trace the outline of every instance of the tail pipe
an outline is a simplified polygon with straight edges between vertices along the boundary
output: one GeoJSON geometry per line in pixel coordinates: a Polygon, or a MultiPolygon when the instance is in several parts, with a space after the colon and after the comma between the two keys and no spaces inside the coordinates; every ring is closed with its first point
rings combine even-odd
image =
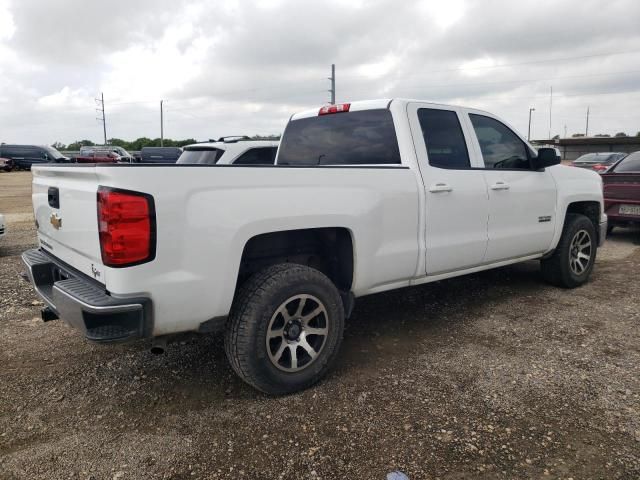
{"type": "Polygon", "coordinates": [[[150,350],[150,352],[156,355],[160,355],[164,354],[167,346],[167,338],[166,336],[164,337],[157,337],[152,340],[152,344],[150,350]]]}

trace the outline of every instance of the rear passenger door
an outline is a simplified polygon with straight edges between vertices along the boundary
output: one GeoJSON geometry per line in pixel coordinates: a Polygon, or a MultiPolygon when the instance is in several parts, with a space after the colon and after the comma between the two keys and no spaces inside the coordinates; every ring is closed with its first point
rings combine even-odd
{"type": "Polygon", "coordinates": [[[460,119],[459,113],[455,108],[413,103],[408,106],[409,118],[420,171],[423,179],[426,200],[426,274],[431,275],[469,268],[481,264],[484,258],[488,240],[487,228],[488,214],[488,199],[486,185],[481,171],[473,169],[473,158],[470,154],[471,147],[465,134],[465,125],[460,119]]]}
{"type": "Polygon", "coordinates": [[[482,164],[489,195],[489,215],[488,230],[489,240],[485,262],[490,263],[544,252],[550,248],[555,229],[556,184],[548,170],[536,171],[531,168],[531,158],[534,154],[524,141],[506,125],[497,119],[483,112],[469,112],[466,120],[473,131],[474,153],[482,164]]]}

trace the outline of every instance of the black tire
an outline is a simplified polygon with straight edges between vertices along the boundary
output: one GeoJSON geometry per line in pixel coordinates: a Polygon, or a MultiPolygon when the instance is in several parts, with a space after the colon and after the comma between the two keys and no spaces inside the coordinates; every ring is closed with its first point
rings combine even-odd
{"type": "Polygon", "coordinates": [[[611,234],[615,226],[613,225],[609,225],[607,226],[606,235],[609,236],[611,234]]]}
{"type": "Polygon", "coordinates": [[[565,288],[575,288],[582,285],[587,282],[592,271],[595,263],[598,242],[594,225],[588,217],[580,214],[567,214],[564,225],[562,235],[556,248],[552,256],[546,259],[541,260],[541,269],[543,278],[549,283],[553,285],[565,288]],[[586,232],[591,243],[588,264],[582,272],[578,273],[573,269],[570,262],[572,250],[572,242],[577,234],[582,231],[586,232]]]}
{"type": "MultiPolygon", "coordinates": [[[[342,340],[344,327],[344,310],[339,292],[330,279],[320,272],[307,266],[292,264],[279,264],[267,268],[253,275],[240,288],[233,303],[225,333],[225,350],[232,368],[245,382],[270,395],[282,395],[305,389],[316,383],[326,374],[337,354],[342,340]],[[286,365],[276,366],[273,349],[278,349],[267,343],[267,334],[273,326],[283,306],[295,301],[296,296],[309,297],[311,306],[319,303],[325,308],[318,316],[324,324],[326,335],[318,337],[308,336],[309,342],[323,340],[315,358],[309,357],[308,364],[295,371],[283,371],[286,365]]],[[[299,352],[304,356],[308,350],[300,350],[297,346],[290,350],[282,336],[271,340],[279,343],[285,352],[279,352],[282,360],[288,358],[293,368],[291,357],[299,352]]],[[[286,324],[281,330],[287,332],[286,324]]],[[[292,319],[298,312],[288,317],[292,319]]],[[[300,318],[304,318],[300,309],[300,318]]]]}

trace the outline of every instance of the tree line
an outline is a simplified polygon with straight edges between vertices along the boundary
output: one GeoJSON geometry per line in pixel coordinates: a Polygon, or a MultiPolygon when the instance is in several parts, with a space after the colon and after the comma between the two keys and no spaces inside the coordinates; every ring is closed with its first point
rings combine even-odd
{"type": "MultiPolygon", "coordinates": [[[[108,139],[108,145],[119,146],[129,151],[138,151],[145,147],[160,147],[161,145],[167,147],[182,147],[190,144],[199,143],[199,141],[193,138],[178,140],[163,138],[162,143],[160,138],[153,139],[146,137],[141,137],[132,141],[115,138],[108,139]]],[[[79,151],[82,146],[92,146],[101,145],[89,140],[85,139],[66,144],[60,142],[56,142],[51,146],[58,150],[73,151],[79,151]]],[[[253,140],[280,140],[280,135],[255,135],[249,138],[253,140]]],[[[213,142],[218,139],[208,139],[207,141],[213,142]]]]}

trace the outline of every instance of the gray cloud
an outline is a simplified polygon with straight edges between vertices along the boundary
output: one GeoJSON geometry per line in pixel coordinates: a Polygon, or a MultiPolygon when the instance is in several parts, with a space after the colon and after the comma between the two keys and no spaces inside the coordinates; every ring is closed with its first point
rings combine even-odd
{"type": "Polygon", "coordinates": [[[343,2],[271,0],[269,6],[245,0],[212,3],[201,0],[154,0],[105,2],[12,0],[8,8],[16,28],[12,37],[0,39],[0,141],[67,142],[80,138],[100,139],[100,128],[95,119],[93,96],[105,90],[109,135],[130,139],[158,135],[158,101],[165,98],[167,136],[206,138],[229,133],[278,133],[292,112],[326,102],[330,63],[337,63],[338,100],[399,96],[458,103],[491,110],[524,131],[529,107],[535,105],[534,132],[547,135],[549,86],[554,85],[553,133],[581,131],[586,105],[591,106],[593,131],[634,133],[640,129],[640,71],[640,32],[637,28],[640,4],[633,0],[617,0],[603,5],[598,1],[570,0],[564,2],[475,0],[418,1],[366,0],[347,5],[343,2]]]}

